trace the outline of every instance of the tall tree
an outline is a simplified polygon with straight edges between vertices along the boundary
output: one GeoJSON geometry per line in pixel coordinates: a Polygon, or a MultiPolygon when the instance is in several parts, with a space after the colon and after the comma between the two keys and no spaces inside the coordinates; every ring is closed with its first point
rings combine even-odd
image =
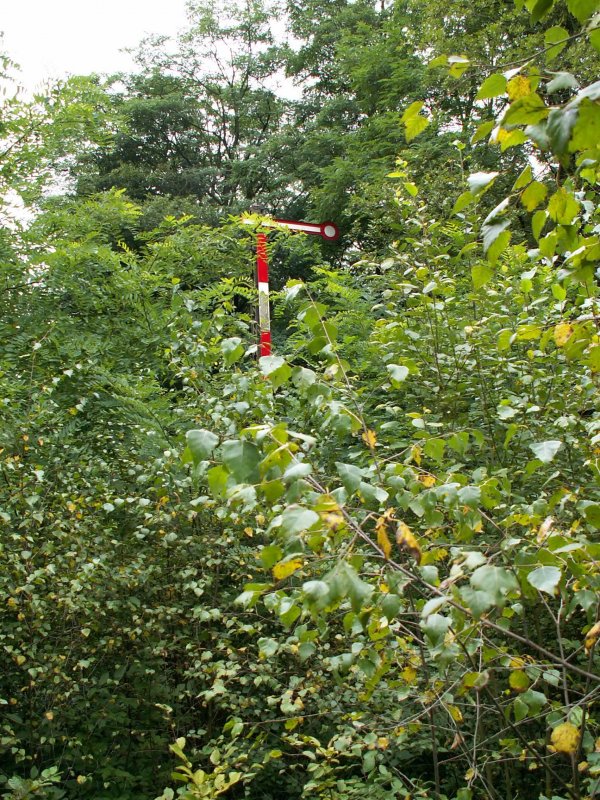
{"type": "Polygon", "coordinates": [[[235,6],[215,3],[189,4],[189,28],[173,46],[162,37],[144,42],[136,55],[142,73],[116,78],[114,100],[125,125],[116,136],[113,147],[96,151],[77,167],[79,193],[86,193],[110,187],[124,188],[132,198],[147,204],[152,221],[169,210],[185,211],[202,220],[215,223],[224,216],[244,210],[259,194],[264,202],[284,206],[287,182],[281,178],[281,167],[269,143],[287,119],[290,103],[277,94],[275,86],[283,51],[275,45],[270,28],[271,10],[259,1],[235,6]]]}

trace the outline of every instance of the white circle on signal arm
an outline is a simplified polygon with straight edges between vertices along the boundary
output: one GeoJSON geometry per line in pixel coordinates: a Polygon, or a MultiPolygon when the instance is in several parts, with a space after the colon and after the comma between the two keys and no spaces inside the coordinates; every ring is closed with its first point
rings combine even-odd
{"type": "Polygon", "coordinates": [[[337,234],[337,230],[334,226],[330,224],[326,224],[323,229],[323,235],[327,238],[335,238],[337,234]]]}

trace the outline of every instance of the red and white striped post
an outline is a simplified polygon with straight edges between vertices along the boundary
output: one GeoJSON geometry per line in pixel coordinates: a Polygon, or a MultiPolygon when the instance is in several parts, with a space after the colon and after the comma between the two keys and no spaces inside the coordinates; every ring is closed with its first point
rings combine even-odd
{"type": "Polygon", "coordinates": [[[267,247],[267,234],[259,232],[257,236],[256,255],[256,272],[258,295],[259,348],[259,357],[271,355],[270,307],[269,300],[269,277],[267,247]]]}
{"type": "MultiPolygon", "coordinates": [[[[256,273],[258,296],[259,350],[259,357],[271,355],[270,307],[269,302],[269,276],[267,246],[267,234],[260,231],[257,235],[256,252],[256,273]]],[[[296,231],[319,236],[328,241],[334,241],[339,238],[339,231],[336,225],[329,221],[321,223],[309,223],[300,221],[273,219],[261,223],[266,227],[277,227],[281,226],[296,231]]]]}

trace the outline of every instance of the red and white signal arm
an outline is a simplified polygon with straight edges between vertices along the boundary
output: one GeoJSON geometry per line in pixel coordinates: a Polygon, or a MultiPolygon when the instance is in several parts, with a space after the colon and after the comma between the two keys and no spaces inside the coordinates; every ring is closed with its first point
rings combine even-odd
{"type": "MultiPolygon", "coordinates": [[[[259,356],[269,356],[271,352],[271,341],[269,295],[269,275],[267,251],[267,234],[259,231],[257,235],[256,260],[256,274],[258,294],[259,351],[259,356]]],[[[286,227],[291,230],[308,234],[321,236],[325,241],[336,241],[340,235],[338,228],[334,223],[327,221],[320,223],[311,223],[307,222],[272,218],[270,221],[260,223],[265,227],[286,227]]]]}
{"type": "Polygon", "coordinates": [[[324,239],[330,241],[334,241],[338,239],[340,235],[339,230],[333,222],[327,221],[320,223],[312,223],[282,219],[272,219],[275,224],[284,226],[292,230],[313,235],[319,235],[324,239]]]}

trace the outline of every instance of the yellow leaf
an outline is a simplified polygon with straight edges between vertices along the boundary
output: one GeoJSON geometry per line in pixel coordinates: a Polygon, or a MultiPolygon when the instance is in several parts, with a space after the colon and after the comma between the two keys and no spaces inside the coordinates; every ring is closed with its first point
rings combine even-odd
{"type": "Polygon", "coordinates": [[[496,143],[500,144],[504,141],[510,136],[510,132],[503,128],[499,128],[496,132],[493,141],[496,143]]]}
{"type": "Polygon", "coordinates": [[[563,347],[571,336],[573,332],[573,326],[568,323],[560,323],[555,326],[554,331],[554,338],[555,342],[558,347],[563,347]]]}
{"type": "Polygon", "coordinates": [[[526,76],[517,75],[509,81],[506,88],[510,102],[515,101],[532,93],[532,88],[529,80],[526,76]]]}
{"type": "Polygon", "coordinates": [[[15,659],[16,662],[18,666],[20,666],[24,664],[26,660],[25,656],[21,655],[17,655],[15,659]]]}
{"type": "Polygon", "coordinates": [[[386,559],[389,559],[391,552],[391,543],[388,536],[389,527],[388,526],[394,518],[395,508],[388,508],[378,519],[375,525],[375,528],[377,536],[377,543],[383,552],[386,559]]]}
{"type": "Polygon", "coordinates": [[[586,653],[589,653],[595,645],[597,641],[600,636],[600,620],[587,632],[584,642],[586,653]]]}
{"type": "Polygon", "coordinates": [[[51,711],[47,711],[44,715],[47,720],[52,721],[54,718],[54,713],[51,711]]]}
{"type": "Polygon", "coordinates": [[[411,457],[414,462],[419,466],[420,466],[422,458],[422,449],[417,445],[413,445],[411,449],[411,457]]]}
{"type": "Polygon", "coordinates": [[[388,537],[386,530],[384,526],[378,526],[377,529],[377,542],[379,546],[383,552],[386,559],[390,559],[391,549],[391,543],[388,537]]]}
{"type": "Polygon", "coordinates": [[[580,735],[579,729],[571,723],[567,722],[559,725],[552,731],[551,738],[551,746],[554,751],[569,754],[575,753],[579,745],[580,735]]]}
{"type": "Polygon", "coordinates": [[[252,538],[254,533],[253,529],[250,527],[246,527],[245,529],[244,527],[244,532],[248,537],[252,538]]]}
{"type": "Polygon", "coordinates": [[[389,745],[389,739],[386,737],[379,737],[377,741],[378,743],[379,748],[383,750],[387,749],[389,745]]]}
{"type": "Polygon", "coordinates": [[[345,523],[344,517],[340,513],[335,511],[331,511],[322,515],[323,520],[327,526],[329,530],[335,532],[345,523]]]}
{"type": "Polygon", "coordinates": [[[373,430],[367,429],[362,435],[362,440],[370,449],[374,449],[377,442],[376,435],[373,430]]]}
{"type": "Polygon", "coordinates": [[[509,686],[515,691],[520,693],[526,691],[529,687],[531,682],[526,673],[521,670],[514,670],[509,676],[509,686]]]}
{"type": "Polygon", "coordinates": [[[455,722],[459,723],[463,721],[463,715],[461,711],[457,706],[449,704],[447,707],[447,709],[450,715],[455,722]]]}
{"type": "Polygon", "coordinates": [[[289,561],[279,563],[274,566],[272,570],[273,575],[276,580],[281,580],[288,577],[303,566],[303,561],[297,558],[289,561]]]}
{"type": "Polygon", "coordinates": [[[426,488],[430,488],[435,485],[436,481],[435,477],[431,475],[424,475],[422,474],[418,476],[419,483],[420,481],[426,488]]]}
{"type": "Polygon", "coordinates": [[[415,682],[417,677],[417,672],[415,668],[411,666],[407,666],[401,671],[401,676],[406,683],[411,684],[415,682]]]}
{"type": "Polygon", "coordinates": [[[14,597],[9,597],[7,601],[6,600],[7,604],[10,608],[14,608],[18,606],[18,603],[14,597]]]}
{"type": "Polygon", "coordinates": [[[536,538],[537,544],[542,544],[548,536],[553,526],[554,522],[553,517],[547,516],[540,526],[536,538]]]}
{"type": "Polygon", "coordinates": [[[421,559],[421,549],[414,535],[408,526],[403,522],[399,522],[396,533],[396,540],[399,547],[405,550],[419,563],[421,559]]]}

